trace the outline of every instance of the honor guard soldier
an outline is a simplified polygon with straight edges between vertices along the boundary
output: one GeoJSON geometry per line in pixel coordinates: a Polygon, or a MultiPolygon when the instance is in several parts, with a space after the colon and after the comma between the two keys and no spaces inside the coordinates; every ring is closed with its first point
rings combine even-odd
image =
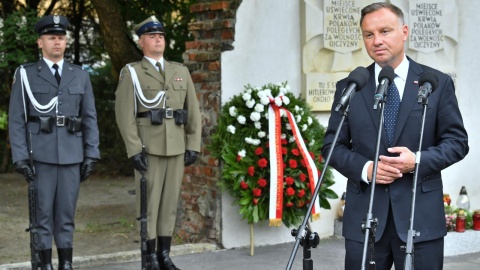
{"type": "Polygon", "coordinates": [[[72,269],[72,254],[75,212],[80,185],[93,171],[96,160],[100,159],[99,147],[99,136],[93,91],[88,73],[81,68],[64,60],[64,53],[67,42],[66,32],[69,22],[64,16],[50,15],[42,18],[35,24],[35,30],[38,34],[37,42],[43,57],[37,62],[22,65],[15,70],[9,107],[9,133],[13,160],[16,171],[24,175],[27,181],[34,189],[36,198],[33,202],[36,207],[32,209],[36,223],[35,229],[39,239],[35,238],[42,269],[52,269],[51,255],[53,240],[58,251],[59,269],[72,269]]]}
{"type": "Polygon", "coordinates": [[[166,46],[164,28],[154,15],[134,27],[139,38],[138,43],[143,52],[144,56],[140,61],[126,65],[121,72],[116,94],[115,110],[117,123],[126,146],[128,157],[132,159],[135,170],[137,205],[140,213],[140,184],[141,174],[145,175],[148,185],[147,200],[148,204],[147,219],[148,236],[147,245],[147,269],[179,269],[173,263],[169,256],[170,246],[176,218],[176,210],[182,182],[184,167],[193,164],[196,160],[200,150],[201,132],[201,123],[199,107],[192,79],[187,68],[181,64],[165,60],[163,56],[166,46]],[[158,245],[155,253],[156,239],[158,245]],[[142,148],[146,152],[142,156],[142,148]]]}

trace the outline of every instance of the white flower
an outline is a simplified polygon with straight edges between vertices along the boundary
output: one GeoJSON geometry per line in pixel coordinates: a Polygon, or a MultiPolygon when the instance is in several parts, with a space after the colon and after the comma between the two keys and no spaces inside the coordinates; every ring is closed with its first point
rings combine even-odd
{"type": "Polygon", "coordinates": [[[309,146],[313,146],[315,142],[314,138],[313,140],[312,138],[309,144],[309,146]]]}
{"type": "Polygon", "coordinates": [[[295,105],[294,110],[296,112],[300,110],[300,107],[297,105],[295,105]]]}
{"type": "Polygon", "coordinates": [[[246,150],[243,149],[238,152],[238,156],[242,157],[243,159],[246,155],[246,150]]]}
{"type": "Polygon", "coordinates": [[[284,139],[288,136],[284,133],[281,134],[281,139],[284,139]]]}
{"type": "Polygon", "coordinates": [[[254,124],[255,128],[260,129],[261,129],[261,122],[257,121],[258,122],[254,122],[254,124]]]}
{"type": "Polygon", "coordinates": [[[279,97],[275,97],[275,104],[280,107],[282,104],[282,99],[279,97]]]}
{"type": "Polygon", "coordinates": [[[268,97],[268,95],[267,91],[265,91],[261,90],[263,91],[258,91],[257,93],[257,97],[261,99],[261,98],[266,97],[268,97]]]}
{"type": "Polygon", "coordinates": [[[254,122],[255,122],[259,121],[261,117],[260,113],[256,112],[252,112],[250,115],[250,119],[254,122]]]}
{"type": "Polygon", "coordinates": [[[290,85],[287,84],[283,87],[285,87],[285,91],[288,92],[290,92],[291,88],[290,89],[290,85]]]}
{"type": "Polygon", "coordinates": [[[245,140],[246,143],[254,145],[258,145],[260,144],[260,140],[259,139],[255,139],[248,137],[246,137],[245,140]]]}
{"type": "Polygon", "coordinates": [[[268,105],[270,102],[270,98],[266,96],[261,98],[260,99],[260,103],[264,105],[268,105]]]}
{"type": "Polygon", "coordinates": [[[247,101],[251,99],[251,94],[247,92],[243,94],[242,97],[244,101],[247,101]]]}
{"type": "Polygon", "coordinates": [[[266,136],[266,132],[262,131],[261,131],[259,132],[258,133],[258,137],[263,138],[266,136]]]}
{"type": "Polygon", "coordinates": [[[301,116],[300,115],[296,115],[295,118],[296,118],[296,122],[299,123],[301,120],[301,116]]]}
{"type": "Polygon", "coordinates": [[[306,131],[308,127],[306,124],[303,124],[302,127],[302,131],[306,131]]]}
{"type": "Polygon", "coordinates": [[[237,115],[237,111],[235,106],[231,106],[229,109],[229,113],[232,117],[236,117],[237,115]]]}
{"type": "Polygon", "coordinates": [[[251,99],[251,100],[246,101],[246,106],[249,108],[253,108],[253,107],[255,104],[255,100],[251,99]]]}
{"type": "Polygon", "coordinates": [[[231,132],[229,133],[235,134],[235,131],[236,129],[233,125],[229,125],[226,130],[228,131],[226,132],[231,132]]]}
{"type": "Polygon", "coordinates": [[[311,117],[308,117],[307,119],[308,125],[310,125],[314,122],[313,121],[311,117]]]}
{"type": "Polygon", "coordinates": [[[269,118],[269,114],[267,111],[264,116],[268,121],[269,118]]]}
{"type": "Polygon", "coordinates": [[[264,105],[260,104],[257,103],[255,106],[254,110],[257,112],[259,112],[259,113],[264,111],[264,105]]]}
{"type": "Polygon", "coordinates": [[[241,115],[237,117],[237,121],[241,124],[245,124],[246,122],[246,118],[243,116],[241,115]]]}
{"type": "Polygon", "coordinates": [[[290,103],[290,99],[286,96],[283,96],[282,99],[284,104],[287,105],[290,103]]]}
{"type": "Polygon", "coordinates": [[[291,136],[289,139],[289,143],[293,143],[295,141],[295,137],[291,136]]]}
{"type": "Polygon", "coordinates": [[[288,123],[287,122],[285,126],[287,130],[291,130],[292,128],[290,124],[288,123]]]}

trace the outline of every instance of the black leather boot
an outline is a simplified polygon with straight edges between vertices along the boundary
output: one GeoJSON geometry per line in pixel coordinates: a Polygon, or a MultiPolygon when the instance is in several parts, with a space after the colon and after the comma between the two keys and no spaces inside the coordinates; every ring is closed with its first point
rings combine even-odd
{"type": "Polygon", "coordinates": [[[146,266],[147,270],[160,270],[160,269],[157,256],[155,250],[156,240],[154,239],[152,240],[147,240],[147,247],[146,266]]]}
{"type": "Polygon", "coordinates": [[[52,263],[52,249],[47,249],[45,250],[41,250],[40,252],[42,264],[41,267],[42,270],[53,270],[52,263]]]}
{"type": "Polygon", "coordinates": [[[172,237],[158,237],[158,246],[157,250],[158,254],[157,255],[159,260],[160,270],[182,270],[178,268],[174,265],[174,264],[169,256],[169,255],[171,244],[172,237]]]}
{"type": "Polygon", "coordinates": [[[59,248],[57,249],[58,257],[58,262],[59,260],[58,269],[61,270],[72,270],[72,261],[73,249],[71,248],[59,248]]]}

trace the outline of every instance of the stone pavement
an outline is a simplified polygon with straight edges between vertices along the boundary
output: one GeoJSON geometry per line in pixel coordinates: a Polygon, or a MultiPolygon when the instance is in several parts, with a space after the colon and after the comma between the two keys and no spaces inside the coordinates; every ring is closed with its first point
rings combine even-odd
{"type": "MultiPolygon", "coordinates": [[[[218,269],[227,270],[252,270],[256,269],[271,270],[286,269],[294,247],[294,242],[269,246],[255,247],[254,256],[250,256],[250,248],[234,249],[218,249],[214,244],[192,244],[173,246],[171,254],[176,266],[184,270],[214,270],[218,269]]],[[[135,251],[84,257],[74,257],[74,269],[101,270],[117,270],[140,269],[140,251],[135,251]]],[[[327,270],[343,269],[344,245],[343,238],[332,237],[321,239],[320,245],[312,250],[313,269],[318,270],[323,269],[327,270]]],[[[445,257],[444,270],[467,270],[480,269],[480,253],[467,254],[445,257]]],[[[300,246],[292,265],[293,270],[303,270],[303,248],[300,246]]],[[[0,265],[0,270],[30,269],[30,262],[0,265]]]]}

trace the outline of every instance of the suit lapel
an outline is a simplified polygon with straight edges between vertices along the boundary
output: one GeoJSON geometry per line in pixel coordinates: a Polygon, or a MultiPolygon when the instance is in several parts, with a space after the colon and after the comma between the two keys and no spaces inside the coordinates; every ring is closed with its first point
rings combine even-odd
{"type": "Polygon", "coordinates": [[[42,78],[46,81],[53,85],[56,89],[58,86],[57,82],[53,74],[50,69],[50,68],[43,59],[37,62],[37,66],[38,76],[42,78]]]}
{"type": "Polygon", "coordinates": [[[74,70],[71,66],[71,64],[64,61],[64,64],[63,64],[61,77],[59,89],[60,89],[64,87],[69,84],[70,81],[74,78],[75,74],[74,75],[74,70]]]}
{"type": "Polygon", "coordinates": [[[142,58],[142,66],[146,74],[151,77],[163,84],[164,84],[164,80],[162,76],[159,72],[146,58],[142,58]]]}

